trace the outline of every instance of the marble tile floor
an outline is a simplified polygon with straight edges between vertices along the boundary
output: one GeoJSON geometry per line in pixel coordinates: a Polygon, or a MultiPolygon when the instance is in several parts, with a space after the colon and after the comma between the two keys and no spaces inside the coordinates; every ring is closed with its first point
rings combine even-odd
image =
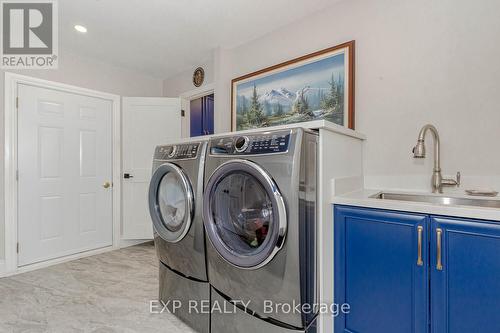
{"type": "Polygon", "coordinates": [[[151,300],[157,299],[158,287],[158,263],[152,242],[109,252],[5,278],[0,278],[0,333],[36,333],[40,332],[59,333],[87,332],[104,333],[147,333],[151,332],[186,333],[194,332],[170,313],[151,314],[149,310],[151,300]]]}

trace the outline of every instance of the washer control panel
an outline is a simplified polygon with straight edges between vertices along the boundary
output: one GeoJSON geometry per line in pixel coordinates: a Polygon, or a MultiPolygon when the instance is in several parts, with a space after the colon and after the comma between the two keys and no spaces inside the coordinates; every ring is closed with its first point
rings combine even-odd
{"type": "Polygon", "coordinates": [[[161,160],[170,160],[189,159],[196,158],[198,154],[200,143],[194,143],[190,144],[182,144],[176,145],[160,146],[156,147],[154,159],[161,160]]]}
{"type": "Polygon", "coordinates": [[[249,155],[264,154],[283,153],[288,151],[290,140],[290,131],[283,131],[281,132],[269,132],[247,135],[236,136],[232,137],[216,138],[212,139],[210,145],[210,153],[214,155],[219,155],[223,154],[230,155],[249,155]]]}

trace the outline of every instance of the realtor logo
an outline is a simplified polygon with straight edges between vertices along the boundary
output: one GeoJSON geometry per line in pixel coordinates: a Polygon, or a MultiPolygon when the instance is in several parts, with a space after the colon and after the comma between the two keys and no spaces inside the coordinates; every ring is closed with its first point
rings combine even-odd
{"type": "Polygon", "coordinates": [[[11,1],[1,1],[1,16],[2,20],[1,29],[1,54],[2,58],[1,67],[5,69],[44,69],[57,68],[57,54],[58,48],[57,41],[57,4],[54,0],[40,1],[32,0],[29,2],[11,0],[11,1]]]}

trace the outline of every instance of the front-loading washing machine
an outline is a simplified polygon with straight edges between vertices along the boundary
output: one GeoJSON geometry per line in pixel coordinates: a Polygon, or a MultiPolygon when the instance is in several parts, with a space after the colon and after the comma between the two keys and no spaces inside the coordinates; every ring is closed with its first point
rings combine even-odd
{"type": "Polygon", "coordinates": [[[202,220],[204,165],[207,141],[195,141],[186,143],[158,146],[155,151],[153,165],[153,173],[149,189],[149,208],[154,228],[154,243],[160,263],[159,286],[159,296],[164,305],[168,305],[167,309],[198,332],[210,332],[210,313],[199,311],[199,304],[210,302],[210,287],[208,283],[205,253],[205,243],[204,228],[202,220]],[[195,304],[191,310],[190,304],[195,304]]]}
{"type": "Polygon", "coordinates": [[[207,237],[207,256],[209,280],[212,287],[212,299],[213,309],[234,307],[234,311],[213,311],[212,316],[212,333],[235,333],[265,332],[272,333],[297,332],[316,332],[318,293],[317,254],[317,220],[316,216],[317,196],[317,152],[318,136],[316,132],[300,128],[283,130],[260,131],[242,135],[237,134],[212,138],[209,143],[205,168],[204,220],[207,237]]]}

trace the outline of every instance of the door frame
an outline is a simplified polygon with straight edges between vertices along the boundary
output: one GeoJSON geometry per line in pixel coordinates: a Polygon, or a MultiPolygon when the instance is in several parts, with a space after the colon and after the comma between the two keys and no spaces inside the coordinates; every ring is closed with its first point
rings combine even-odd
{"type": "Polygon", "coordinates": [[[15,274],[22,271],[27,271],[45,266],[118,248],[120,241],[121,199],[121,127],[120,96],[61,83],[31,77],[23,75],[5,72],[4,101],[5,119],[4,146],[4,192],[5,256],[5,275],[15,274]],[[112,203],[112,246],[88,251],[29,265],[19,268],[18,263],[17,245],[18,241],[18,189],[17,172],[18,158],[17,154],[18,144],[17,98],[19,84],[55,90],[63,92],[87,96],[112,101],[112,182],[113,186],[112,203]]]}
{"type": "Polygon", "coordinates": [[[214,94],[215,90],[215,86],[212,82],[199,88],[188,91],[178,95],[181,100],[181,108],[185,111],[185,115],[183,118],[182,129],[181,133],[182,137],[187,138],[191,137],[190,128],[190,102],[195,99],[214,94]]]}

